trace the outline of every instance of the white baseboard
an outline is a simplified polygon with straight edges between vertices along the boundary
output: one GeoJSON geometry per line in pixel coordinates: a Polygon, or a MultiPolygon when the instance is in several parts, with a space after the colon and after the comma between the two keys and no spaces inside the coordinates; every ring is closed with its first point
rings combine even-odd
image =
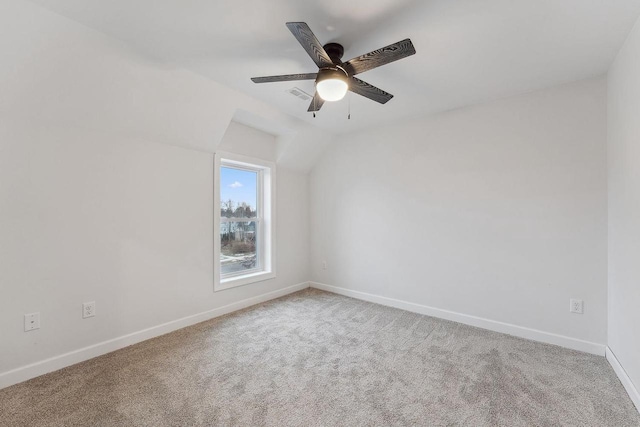
{"type": "Polygon", "coordinates": [[[624,387],[635,406],[640,413],[640,393],[631,380],[624,369],[611,349],[607,345],[606,350],[606,358],[612,367],[614,371],[624,387]]]}
{"type": "Polygon", "coordinates": [[[605,356],[605,345],[529,328],[464,314],[404,301],[334,286],[314,282],[310,282],[310,287],[362,300],[421,314],[457,322],[473,326],[532,340],[560,346],[601,356],[605,356]]]}
{"type": "Polygon", "coordinates": [[[263,294],[204,312],[182,318],[129,334],[79,349],[57,356],[5,372],[0,374],[0,389],[31,379],[36,377],[113,351],[189,326],[242,309],[254,305],[305,289],[309,287],[309,282],[299,284],[263,294]]]}

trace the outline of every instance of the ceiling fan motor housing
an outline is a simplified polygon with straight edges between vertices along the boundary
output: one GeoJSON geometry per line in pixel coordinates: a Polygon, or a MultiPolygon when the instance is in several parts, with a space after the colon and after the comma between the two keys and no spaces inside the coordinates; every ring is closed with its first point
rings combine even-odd
{"type": "Polygon", "coordinates": [[[316,80],[316,84],[317,84],[325,80],[334,79],[345,81],[348,85],[348,74],[340,67],[333,68],[323,68],[318,71],[316,80]]]}
{"type": "Polygon", "coordinates": [[[335,64],[339,64],[342,62],[341,59],[344,53],[344,48],[341,44],[335,43],[328,43],[323,46],[325,51],[329,57],[335,64]]]}

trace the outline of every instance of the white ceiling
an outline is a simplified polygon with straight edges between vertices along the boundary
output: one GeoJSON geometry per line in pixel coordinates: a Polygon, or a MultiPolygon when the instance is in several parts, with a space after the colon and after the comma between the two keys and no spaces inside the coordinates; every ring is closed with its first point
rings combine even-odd
{"type": "Polygon", "coordinates": [[[640,0],[335,0],[313,1],[289,0],[249,1],[233,0],[33,0],[38,4],[131,44],[141,51],[194,71],[267,102],[283,111],[336,133],[344,132],[451,109],[590,77],[605,73],[640,13],[640,0]],[[322,43],[334,41],[344,45],[346,60],[408,37],[413,41],[418,54],[357,76],[396,96],[388,104],[381,105],[354,94],[350,97],[352,120],[347,120],[348,100],[326,104],[315,119],[306,111],[308,104],[285,92],[295,86],[313,94],[313,81],[253,84],[249,77],[282,74],[314,72],[318,69],[286,27],[286,21],[306,21],[322,43]]]}

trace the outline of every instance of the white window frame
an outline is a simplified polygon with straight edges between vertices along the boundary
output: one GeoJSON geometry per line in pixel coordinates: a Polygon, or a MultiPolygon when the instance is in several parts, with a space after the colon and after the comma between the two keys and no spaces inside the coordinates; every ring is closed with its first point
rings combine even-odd
{"type": "MultiPolygon", "coordinates": [[[[271,279],[276,278],[275,257],[275,205],[276,195],[275,191],[276,167],[275,163],[260,159],[227,152],[217,152],[214,157],[214,291],[219,291],[271,279]],[[257,219],[257,254],[259,265],[259,270],[250,270],[246,272],[222,277],[220,261],[221,249],[220,228],[221,222],[230,220],[221,218],[220,169],[225,166],[254,171],[258,172],[258,199],[256,208],[259,216],[257,219]]],[[[229,221],[234,222],[236,218],[229,221]]]]}

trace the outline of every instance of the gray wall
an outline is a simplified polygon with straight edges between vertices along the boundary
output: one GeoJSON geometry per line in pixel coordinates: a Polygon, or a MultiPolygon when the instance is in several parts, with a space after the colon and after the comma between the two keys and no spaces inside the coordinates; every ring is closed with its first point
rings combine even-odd
{"type": "Polygon", "coordinates": [[[610,70],[608,76],[608,169],[609,219],[609,311],[608,327],[610,347],[634,384],[636,389],[640,389],[640,333],[637,328],[640,323],[640,23],[637,23],[610,70]]]}
{"type": "MultiPolygon", "coordinates": [[[[341,136],[326,152],[311,173],[311,268],[313,281],[439,309],[439,315],[460,314],[455,320],[467,321],[472,316],[522,327],[519,332],[528,337],[540,337],[527,328],[567,337],[563,344],[603,354],[606,341],[607,224],[606,167],[606,83],[603,77],[365,132],[341,136]],[[569,298],[584,299],[585,311],[583,315],[569,313],[569,298]],[[327,270],[322,269],[321,260],[327,260],[327,270]],[[598,345],[584,347],[582,340],[598,345]]],[[[477,325],[493,328],[501,325],[484,322],[477,325]]]]}

